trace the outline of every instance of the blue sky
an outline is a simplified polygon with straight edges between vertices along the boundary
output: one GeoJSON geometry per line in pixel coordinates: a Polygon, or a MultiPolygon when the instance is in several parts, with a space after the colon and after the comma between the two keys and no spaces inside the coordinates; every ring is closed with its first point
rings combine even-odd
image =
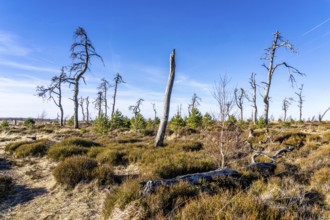
{"type": "MultiPolygon", "coordinates": [[[[79,26],[84,27],[98,52],[104,59],[105,66],[95,58],[92,62],[91,71],[86,74],[87,85],[81,85],[81,96],[95,99],[98,85],[102,77],[111,81],[115,73],[119,72],[127,83],[119,86],[117,109],[129,116],[133,115],[128,110],[128,106],[133,104],[140,98],[145,99],[140,112],[150,118],[153,114],[151,103],[156,103],[158,115],[162,114],[163,95],[167,81],[170,52],[175,47],[177,54],[176,79],[172,96],[171,114],[175,113],[178,105],[182,104],[183,114],[187,114],[187,106],[195,92],[201,99],[200,111],[217,114],[217,105],[211,94],[214,86],[214,82],[219,80],[219,75],[227,74],[231,79],[231,87],[242,87],[249,91],[248,77],[255,71],[259,83],[266,80],[267,74],[262,65],[264,61],[260,59],[264,53],[264,49],[270,46],[275,31],[279,30],[285,38],[291,41],[298,50],[297,56],[285,50],[278,51],[277,61],[286,61],[306,74],[306,78],[297,76],[297,86],[304,84],[304,93],[305,99],[303,117],[307,119],[324,111],[330,104],[328,97],[330,93],[329,83],[330,59],[330,0],[309,1],[305,0],[281,0],[275,1],[253,0],[211,0],[207,1],[187,0],[117,0],[75,1],[51,0],[47,1],[37,0],[22,1],[14,0],[0,0],[0,100],[0,117],[38,117],[44,110],[49,118],[55,118],[59,109],[51,102],[45,102],[34,95],[36,86],[49,84],[51,77],[59,73],[61,67],[71,64],[69,48],[73,41],[73,32],[79,26]]],[[[283,115],[281,108],[282,100],[286,97],[296,98],[297,87],[290,87],[286,70],[281,68],[275,75],[271,90],[270,114],[277,119],[283,115]]],[[[73,103],[69,99],[72,95],[72,88],[67,88],[64,95],[65,115],[72,116],[73,103]]],[[[287,114],[294,118],[298,117],[297,103],[292,103],[287,114]]],[[[250,118],[251,112],[250,103],[245,102],[245,116],[250,118]]],[[[262,113],[263,105],[259,96],[259,113],[262,113]]],[[[112,96],[111,88],[108,97],[112,96]]],[[[264,94],[261,87],[259,93],[264,94]]]]}

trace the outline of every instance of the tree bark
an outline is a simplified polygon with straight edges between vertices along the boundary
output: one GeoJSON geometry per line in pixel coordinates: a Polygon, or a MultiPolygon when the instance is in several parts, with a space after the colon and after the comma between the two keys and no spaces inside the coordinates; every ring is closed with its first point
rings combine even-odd
{"type": "Polygon", "coordinates": [[[254,73],[252,73],[249,81],[250,84],[252,89],[253,89],[252,106],[254,110],[253,115],[253,121],[255,125],[258,119],[257,117],[258,117],[257,100],[257,85],[255,77],[256,74],[254,73]]]}
{"type": "Polygon", "coordinates": [[[240,175],[237,171],[230,169],[226,168],[224,169],[220,169],[201,173],[197,173],[184,175],[176,177],[171,179],[157,180],[153,180],[145,181],[141,183],[143,186],[143,196],[146,196],[152,192],[154,192],[155,189],[160,186],[170,186],[174,184],[178,183],[181,181],[185,181],[191,184],[196,184],[200,183],[201,180],[211,180],[216,177],[227,177],[231,176],[232,177],[236,177],[240,175]]]}
{"type": "Polygon", "coordinates": [[[163,116],[161,120],[157,134],[155,141],[155,145],[156,147],[163,146],[164,139],[165,137],[165,133],[169,115],[170,105],[171,94],[175,77],[175,49],[173,49],[173,50],[170,57],[170,71],[167,85],[165,93],[164,108],[163,116]]]}
{"type": "Polygon", "coordinates": [[[90,118],[89,113],[89,97],[86,97],[86,121],[88,125],[89,121],[89,116],[90,118]]]}
{"type": "Polygon", "coordinates": [[[111,120],[113,117],[113,116],[115,109],[116,95],[117,91],[117,87],[118,83],[116,82],[114,90],[113,101],[112,109],[111,116],[111,120]]]}
{"type": "Polygon", "coordinates": [[[74,106],[74,128],[77,129],[79,128],[78,119],[78,102],[79,86],[79,80],[76,80],[74,86],[74,94],[73,98],[74,106]]]}
{"type": "Polygon", "coordinates": [[[274,69],[273,65],[274,65],[275,52],[277,48],[277,43],[279,36],[280,33],[277,31],[275,34],[274,40],[272,45],[269,59],[270,59],[268,70],[268,79],[265,88],[265,94],[263,100],[265,105],[264,114],[265,123],[268,124],[269,120],[268,118],[269,112],[269,94],[272,78],[273,73],[275,69],[274,69]]]}

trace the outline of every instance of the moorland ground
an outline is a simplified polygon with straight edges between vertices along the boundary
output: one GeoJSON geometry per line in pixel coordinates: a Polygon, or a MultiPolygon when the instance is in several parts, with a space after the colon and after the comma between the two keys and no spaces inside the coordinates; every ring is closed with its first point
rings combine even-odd
{"type": "Polygon", "coordinates": [[[182,128],[175,131],[168,130],[164,146],[156,148],[154,144],[155,130],[139,130],[119,129],[100,134],[95,133],[93,126],[85,126],[79,129],[63,128],[51,124],[30,126],[10,126],[1,130],[0,145],[0,218],[7,219],[330,219],[330,122],[283,122],[271,123],[266,127],[236,122],[232,125],[227,125],[223,148],[224,158],[219,148],[219,131],[216,126],[203,129],[190,129],[182,128]],[[219,176],[192,184],[184,181],[168,186],[160,186],[144,196],[143,192],[145,180],[160,180],[174,178],[181,175],[206,172],[220,168],[223,159],[226,168],[238,171],[236,176],[219,176]],[[255,163],[275,164],[273,170],[249,169],[254,150],[263,154],[255,158],[255,163]],[[286,153],[277,158],[275,163],[269,158],[278,150],[287,148],[292,146],[292,151],[286,153]],[[254,130],[254,137],[249,137],[249,130],[252,126],[254,130]]]}

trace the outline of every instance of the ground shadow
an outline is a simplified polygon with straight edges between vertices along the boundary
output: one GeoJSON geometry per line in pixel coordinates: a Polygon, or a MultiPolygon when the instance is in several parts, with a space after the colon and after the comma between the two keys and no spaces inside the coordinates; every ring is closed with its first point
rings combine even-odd
{"type": "Polygon", "coordinates": [[[0,170],[9,170],[11,165],[11,162],[3,158],[0,158],[0,170]]]}
{"type": "Polygon", "coordinates": [[[32,200],[37,197],[47,193],[47,190],[44,188],[27,188],[26,186],[22,185],[14,185],[10,191],[9,195],[1,202],[0,203],[0,208],[1,212],[14,207],[18,205],[21,205],[32,200]]]}

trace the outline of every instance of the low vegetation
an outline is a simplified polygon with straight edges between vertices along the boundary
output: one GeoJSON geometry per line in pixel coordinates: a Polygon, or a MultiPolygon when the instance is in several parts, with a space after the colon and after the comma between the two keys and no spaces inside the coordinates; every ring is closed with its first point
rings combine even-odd
{"type": "Polygon", "coordinates": [[[25,144],[18,147],[15,151],[15,155],[19,158],[21,158],[29,156],[36,156],[40,157],[46,155],[48,149],[52,143],[51,141],[47,140],[38,140],[38,141],[31,143],[25,144]]]}
{"type": "Polygon", "coordinates": [[[59,142],[51,147],[50,148],[47,154],[48,157],[56,161],[63,160],[66,158],[76,155],[85,155],[91,149],[100,146],[100,144],[95,142],[94,141],[82,138],[75,137],[71,137],[69,138],[62,140],[64,141],[59,142]]]}
{"type": "Polygon", "coordinates": [[[69,188],[74,188],[78,183],[83,182],[88,182],[94,179],[95,173],[95,171],[98,165],[97,163],[98,162],[93,159],[87,157],[81,156],[75,156],[68,158],[62,162],[57,165],[53,172],[55,178],[57,182],[66,186],[69,188]]]}
{"type": "MultiPolygon", "coordinates": [[[[74,189],[77,184],[85,184],[94,180],[102,188],[106,187],[109,191],[106,196],[103,209],[104,218],[116,218],[121,211],[129,219],[284,219],[327,219],[330,215],[326,207],[330,205],[329,182],[330,153],[329,134],[327,124],[312,124],[313,130],[301,129],[302,124],[292,123],[289,128],[284,128],[277,123],[272,123],[265,127],[232,120],[227,122],[224,134],[226,138],[223,150],[226,167],[237,171],[238,175],[234,177],[216,177],[205,180],[201,180],[192,184],[182,181],[172,185],[165,185],[155,188],[148,194],[144,194],[144,188],[148,180],[161,180],[173,178],[182,175],[200,173],[218,169],[221,165],[221,155],[219,149],[219,134],[215,127],[208,126],[204,130],[202,125],[195,130],[180,127],[180,132],[175,133],[165,142],[165,146],[157,148],[153,146],[154,138],[139,131],[129,133],[125,130],[108,130],[112,133],[100,135],[94,133],[93,129],[87,128],[83,134],[72,133],[73,135],[55,144],[47,140],[27,141],[11,143],[5,147],[6,151],[16,157],[41,156],[46,154],[48,158],[59,162],[53,170],[53,175],[58,183],[68,189],[74,189]],[[265,156],[256,157],[256,163],[268,163],[272,161],[269,157],[290,145],[294,149],[276,159],[276,163],[274,171],[265,175],[257,170],[252,171],[246,168],[251,164],[251,158],[253,151],[260,150],[265,156]],[[254,138],[248,138],[249,128],[254,128],[254,138]]],[[[10,178],[1,179],[1,194],[6,195],[12,185],[10,178]]]]}

